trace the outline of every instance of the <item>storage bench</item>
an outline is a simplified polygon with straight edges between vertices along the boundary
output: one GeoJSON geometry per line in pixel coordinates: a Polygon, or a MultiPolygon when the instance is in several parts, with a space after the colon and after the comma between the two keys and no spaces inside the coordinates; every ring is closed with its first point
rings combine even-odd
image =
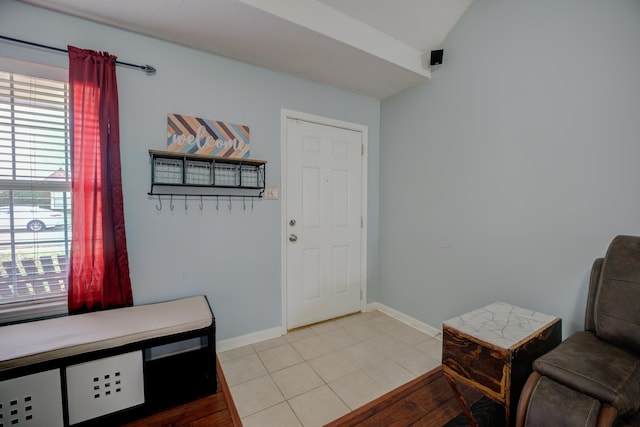
{"type": "Polygon", "coordinates": [[[144,415],[171,404],[179,403],[216,391],[215,334],[215,319],[205,296],[198,296],[165,302],[115,309],[30,322],[0,327],[0,425],[56,426],[109,425],[144,415]]]}

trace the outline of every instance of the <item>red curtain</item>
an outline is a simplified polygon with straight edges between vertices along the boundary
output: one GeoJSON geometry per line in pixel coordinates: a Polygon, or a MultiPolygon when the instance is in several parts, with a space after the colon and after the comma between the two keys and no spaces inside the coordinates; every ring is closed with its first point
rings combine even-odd
{"type": "Polygon", "coordinates": [[[133,305],[133,301],[126,244],[121,176],[117,84],[114,61],[116,57],[109,54],[69,46],[69,74],[71,114],[72,197],[72,237],[68,297],[69,314],[133,305]]]}

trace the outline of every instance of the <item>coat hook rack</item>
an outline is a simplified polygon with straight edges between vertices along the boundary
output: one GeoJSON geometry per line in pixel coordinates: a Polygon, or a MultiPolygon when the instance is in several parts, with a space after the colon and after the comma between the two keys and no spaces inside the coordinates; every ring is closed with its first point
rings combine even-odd
{"type": "Polygon", "coordinates": [[[164,193],[148,194],[157,198],[155,205],[156,211],[161,211],[163,208],[163,198],[169,198],[169,209],[174,212],[176,205],[174,202],[174,196],[176,197],[176,201],[179,202],[180,198],[184,196],[184,207],[185,211],[189,211],[189,197],[199,197],[198,207],[200,211],[204,211],[204,198],[207,197],[211,198],[215,196],[216,211],[220,211],[220,199],[222,196],[224,204],[224,198],[227,197],[227,201],[226,206],[229,211],[233,211],[233,199],[242,199],[242,206],[244,211],[248,210],[250,200],[250,208],[252,212],[255,210],[255,199],[260,197],[249,195],[210,195],[188,194],[164,193]]]}

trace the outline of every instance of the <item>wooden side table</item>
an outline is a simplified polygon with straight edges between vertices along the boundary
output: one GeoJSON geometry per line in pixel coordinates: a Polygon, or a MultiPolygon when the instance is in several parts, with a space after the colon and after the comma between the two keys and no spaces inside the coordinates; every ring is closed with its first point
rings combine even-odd
{"type": "Polygon", "coordinates": [[[442,361],[444,373],[471,425],[478,425],[455,382],[460,382],[478,390],[486,396],[500,404],[505,409],[505,425],[512,425],[515,421],[515,415],[520,394],[525,382],[532,370],[533,361],[559,344],[562,338],[561,319],[501,302],[497,302],[482,308],[448,320],[443,325],[443,348],[442,361]]]}

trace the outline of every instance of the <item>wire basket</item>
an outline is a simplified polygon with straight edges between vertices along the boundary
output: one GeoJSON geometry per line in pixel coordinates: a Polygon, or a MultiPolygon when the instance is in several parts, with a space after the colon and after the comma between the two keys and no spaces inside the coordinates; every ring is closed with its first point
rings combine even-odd
{"type": "Polygon", "coordinates": [[[241,165],[241,187],[260,187],[264,186],[264,174],[263,167],[255,166],[241,165]]]}
{"type": "Polygon", "coordinates": [[[212,165],[210,162],[194,161],[186,160],[186,184],[197,185],[212,185],[212,165]]]}
{"type": "Polygon", "coordinates": [[[154,173],[153,182],[160,184],[183,184],[183,163],[181,159],[154,158],[154,173]]]}
{"type": "Polygon", "coordinates": [[[214,181],[215,185],[222,186],[236,186],[240,185],[240,177],[238,173],[238,166],[231,164],[217,163],[214,167],[214,181]]]}

